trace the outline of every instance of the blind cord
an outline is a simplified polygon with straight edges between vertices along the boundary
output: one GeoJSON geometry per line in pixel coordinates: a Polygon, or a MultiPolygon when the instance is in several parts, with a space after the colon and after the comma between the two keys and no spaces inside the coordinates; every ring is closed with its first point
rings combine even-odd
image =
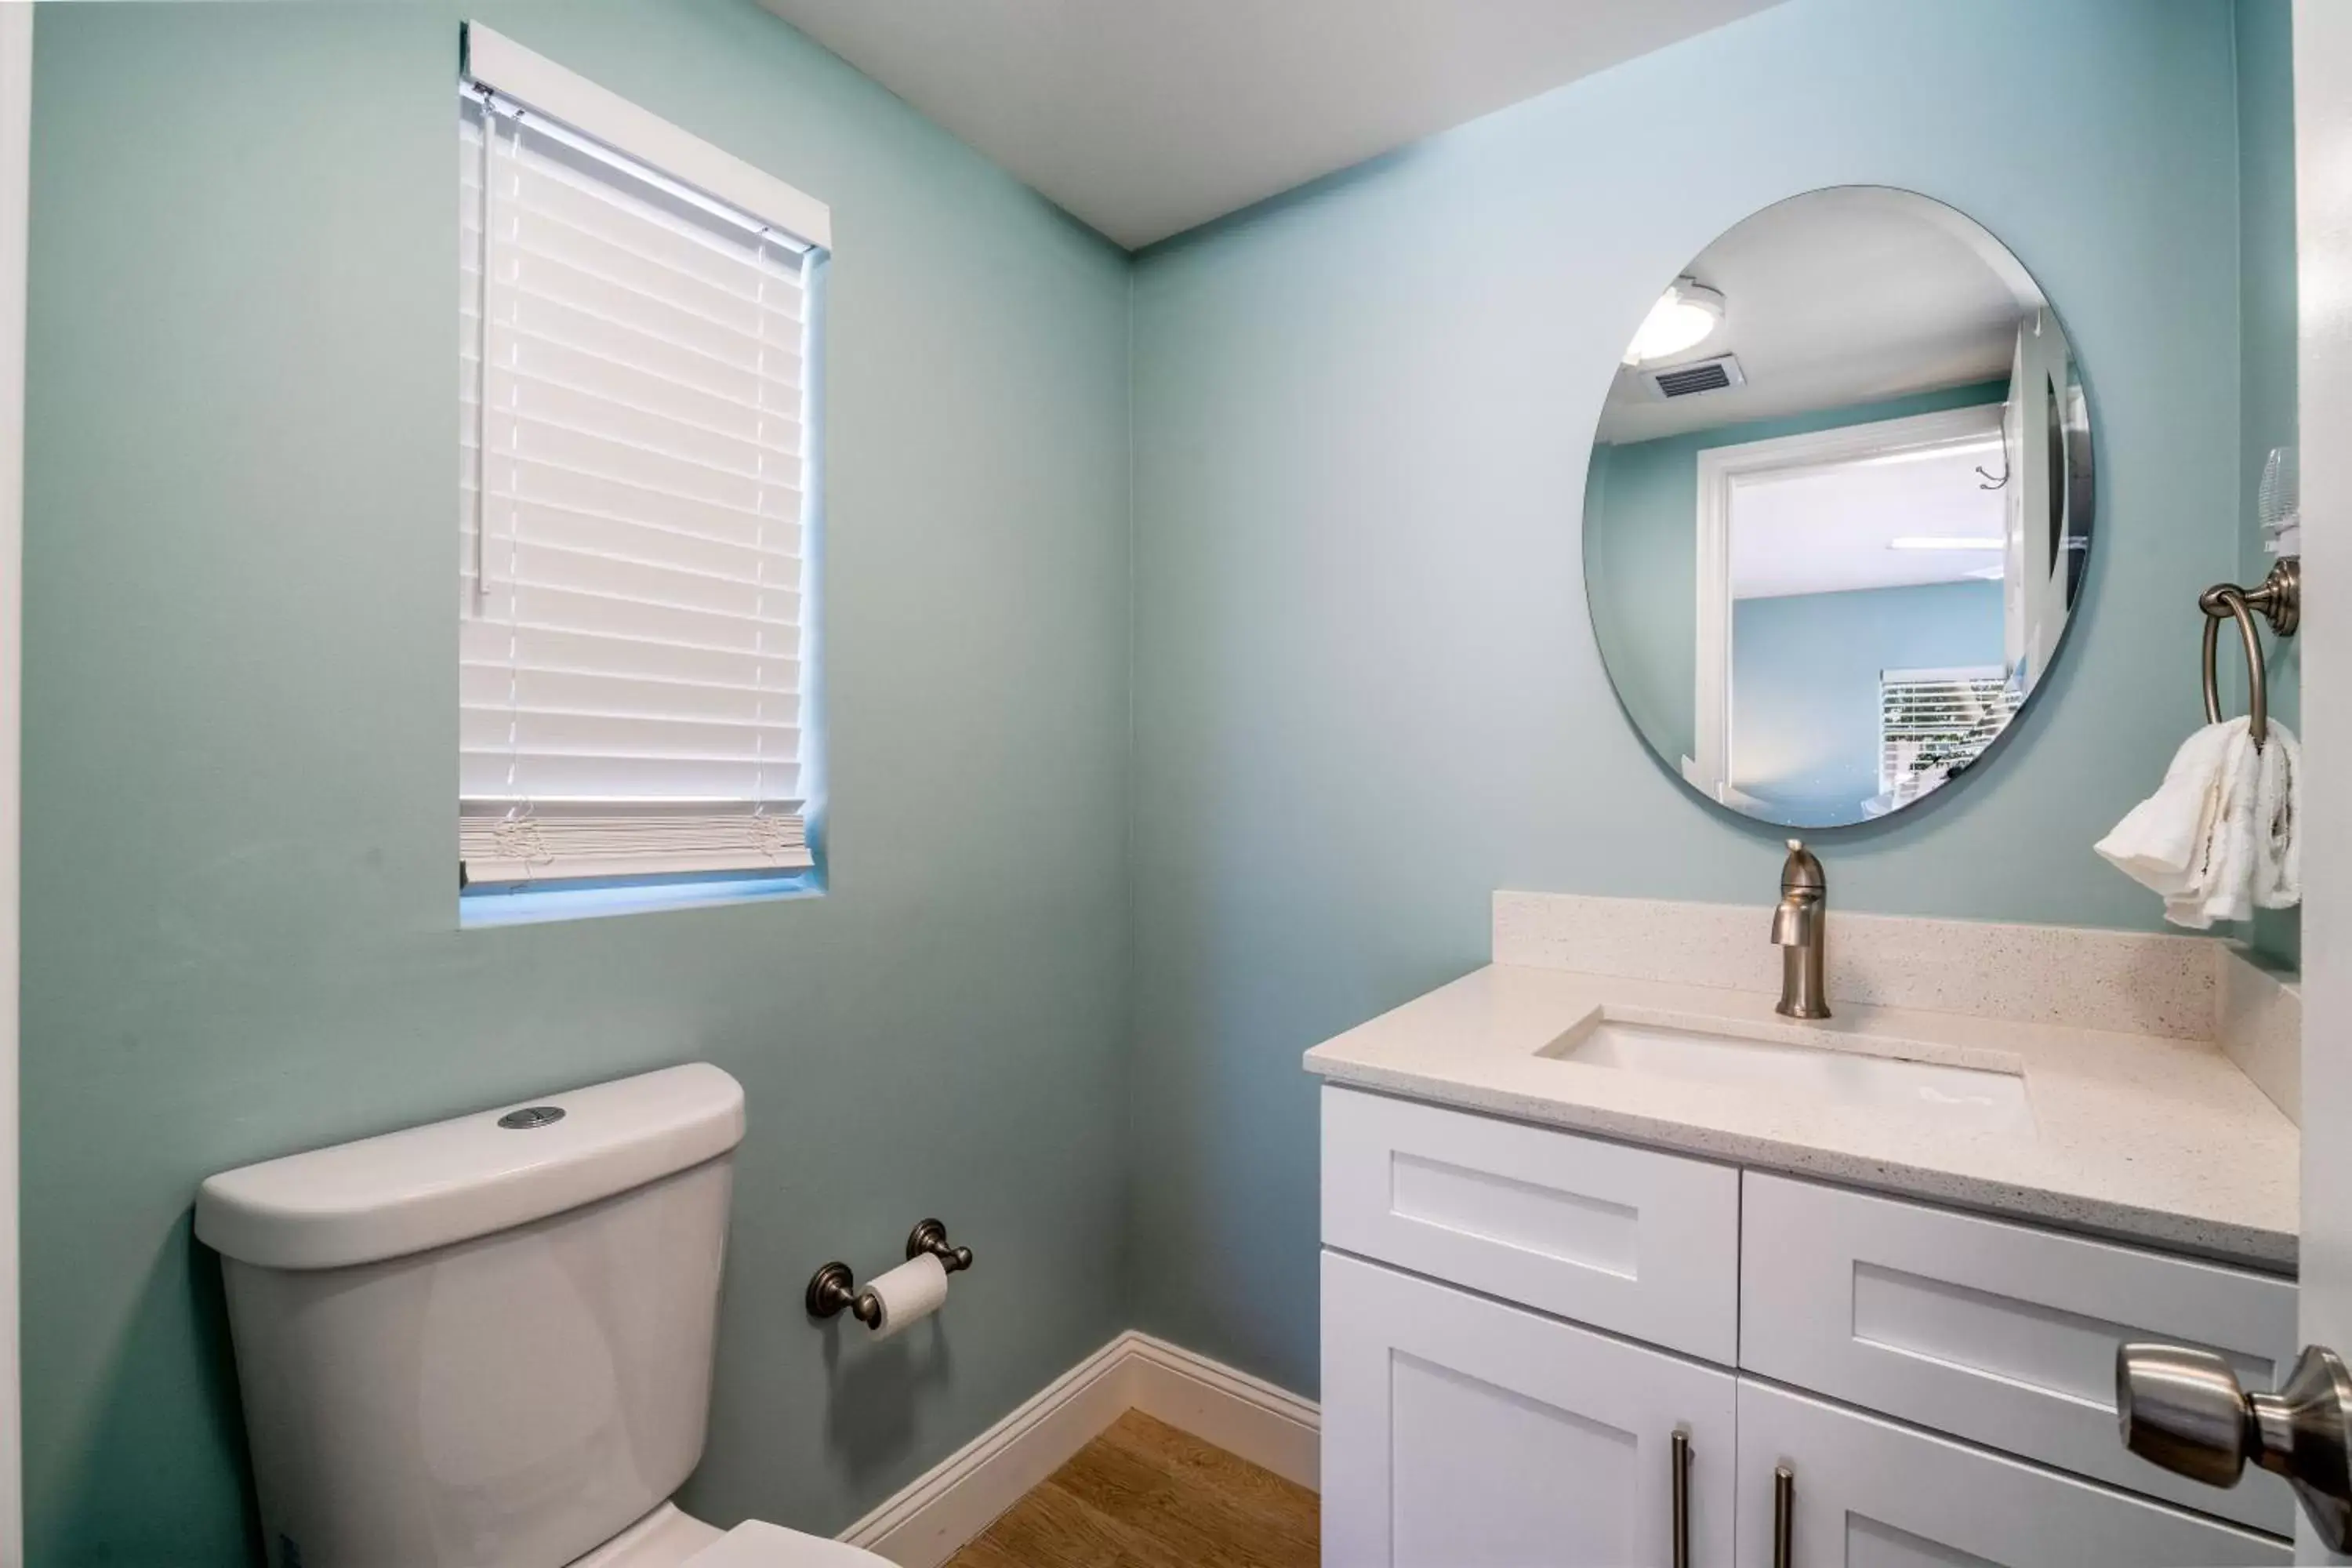
{"type": "MultiPolygon", "coordinates": [[[[482,180],[480,342],[478,356],[478,454],[476,581],[478,614],[486,609],[488,550],[489,491],[488,470],[490,435],[490,323],[495,248],[495,141],[499,120],[490,93],[483,93],[484,128],[482,180]]],[[[511,795],[520,770],[520,654],[521,586],[518,568],[520,514],[510,510],[509,580],[509,702],[507,788],[511,795]]],[[[508,808],[509,820],[529,817],[531,806],[527,801],[508,808]]]]}
{"type": "Polygon", "coordinates": [[[475,612],[481,615],[487,597],[489,420],[488,405],[490,335],[489,309],[493,210],[493,141],[497,118],[491,108],[491,95],[486,90],[480,94],[482,141],[478,212],[478,266],[476,464],[475,612]]]}

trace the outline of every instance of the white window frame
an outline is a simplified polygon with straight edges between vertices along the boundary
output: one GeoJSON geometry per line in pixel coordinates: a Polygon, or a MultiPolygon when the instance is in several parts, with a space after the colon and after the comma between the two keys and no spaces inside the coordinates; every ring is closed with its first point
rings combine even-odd
{"type": "MultiPolygon", "coordinates": [[[[803,279],[808,350],[821,344],[819,263],[832,246],[830,214],[826,205],[487,27],[470,21],[462,29],[463,96],[481,100],[488,135],[491,111],[524,113],[541,132],[640,164],[672,197],[704,206],[730,222],[757,227],[761,239],[810,256],[803,279]]],[[[814,445],[820,424],[817,387],[812,373],[803,384],[801,421],[804,450],[800,703],[803,718],[800,767],[804,782],[814,773],[822,750],[812,733],[816,691],[812,647],[816,619],[814,565],[820,465],[814,445]]],[[[708,900],[714,890],[705,879],[709,868],[683,861],[674,866],[649,865],[622,898],[605,900],[617,910],[708,900]],[[676,879],[677,898],[643,884],[648,879],[676,879]]],[[[577,896],[580,879],[626,873],[609,868],[568,868],[530,882],[527,866],[506,863],[504,837],[495,850],[477,843],[465,858],[470,868],[478,853],[488,855],[504,903],[510,898],[577,896]]],[[[783,828],[773,864],[727,868],[731,878],[798,874],[814,867],[813,858],[799,847],[802,817],[761,821],[761,828],[783,828]]],[[[580,836],[561,819],[506,826],[547,830],[580,836]]],[[[471,924],[482,900],[461,903],[471,924]]]]}
{"type": "Polygon", "coordinates": [[[832,248],[828,205],[481,25],[468,21],[464,29],[464,75],[467,81],[489,89],[770,224],[783,233],[820,250],[832,248]]]}
{"type": "Polygon", "coordinates": [[[1738,485],[1898,454],[1976,445],[2000,433],[2004,405],[1993,403],[1701,449],[1696,455],[1696,645],[1694,751],[1683,772],[1693,784],[1720,802],[1731,802],[1733,607],[1731,528],[1735,491],[1738,485]]]}

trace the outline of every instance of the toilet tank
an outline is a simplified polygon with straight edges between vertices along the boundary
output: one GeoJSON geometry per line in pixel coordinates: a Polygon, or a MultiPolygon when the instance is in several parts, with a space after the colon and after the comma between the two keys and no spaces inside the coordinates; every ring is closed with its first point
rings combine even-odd
{"type": "Polygon", "coordinates": [[[270,1568],[554,1568],[589,1552],[668,1498],[699,1461],[711,1386],[716,1317],[735,1147],[745,1125],[741,1087],[719,1068],[695,1063],[232,1171],[206,1180],[196,1201],[195,1235],[221,1254],[243,1406],[270,1568]]]}

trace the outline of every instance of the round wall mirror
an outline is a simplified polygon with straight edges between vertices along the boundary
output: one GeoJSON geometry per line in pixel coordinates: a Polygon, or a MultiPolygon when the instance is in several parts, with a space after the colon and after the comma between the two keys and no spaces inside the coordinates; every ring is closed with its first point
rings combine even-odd
{"type": "Polygon", "coordinates": [[[2085,581],[2095,496],[2088,398],[2058,318],[2024,268],[1997,239],[1959,212],[1909,192],[1843,186],[1799,195],[1757,213],[1719,237],[1667,283],[1624,354],[1593,438],[1583,517],[1586,584],[1599,647],[1625,711],[1659,757],[1694,789],[1729,808],[1780,826],[1816,827],[1856,824],[1911,806],[1975,767],[2044,679],[2085,581]]]}

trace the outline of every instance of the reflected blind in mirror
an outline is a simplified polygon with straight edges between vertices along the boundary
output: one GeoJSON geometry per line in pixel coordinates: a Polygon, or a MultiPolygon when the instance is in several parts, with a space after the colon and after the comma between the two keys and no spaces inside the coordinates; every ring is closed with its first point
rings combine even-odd
{"type": "Polygon", "coordinates": [[[460,93],[461,205],[460,859],[468,884],[807,867],[802,788],[808,247],[656,171],[476,87],[460,93]]]}
{"type": "Polygon", "coordinates": [[[1997,738],[2015,705],[2003,672],[1997,667],[1948,669],[1885,670],[1881,673],[1879,786],[1899,803],[1934,787],[1974,760],[1997,738]]]}

